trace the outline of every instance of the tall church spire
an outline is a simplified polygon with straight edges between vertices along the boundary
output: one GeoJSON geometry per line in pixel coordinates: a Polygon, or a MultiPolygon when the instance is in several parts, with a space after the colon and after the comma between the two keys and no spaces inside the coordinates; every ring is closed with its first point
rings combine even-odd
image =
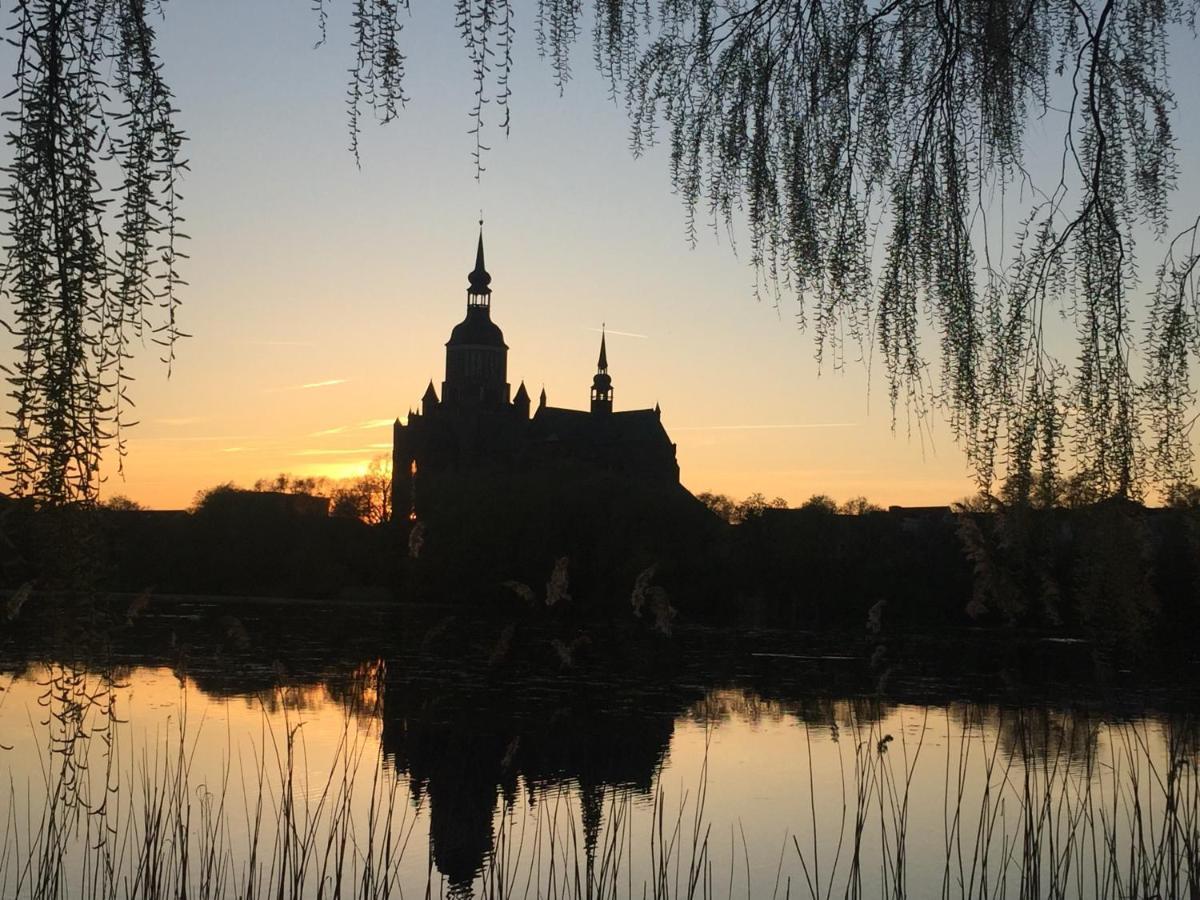
{"type": "Polygon", "coordinates": [[[507,381],[507,350],[501,330],[490,318],[491,275],[486,271],[481,221],[474,269],[468,275],[466,314],[464,320],[454,327],[446,344],[446,376],[442,388],[441,404],[449,409],[472,407],[499,409],[510,405],[510,390],[507,381]]]}
{"type": "MultiPolygon", "coordinates": [[[[475,268],[468,276],[469,281],[468,294],[469,303],[473,302],[475,298],[488,298],[491,293],[490,285],[491,277],[485,267],[482,228],[483,222],[481,218],[476,257],[475,268]]],[[[487,303],[487,299],[482,299],[482,303],[487,303]]]]}
{"type": "Polygon", "coordinates": [[[599,356],[597,364],[597,372],[593,379],[593,384],[591,390],[591,410],[593,414],[606,414],[612,412],[613,398],[612,380],[607,371],[606,336],[602,325],[602,337],[599,356]]]}

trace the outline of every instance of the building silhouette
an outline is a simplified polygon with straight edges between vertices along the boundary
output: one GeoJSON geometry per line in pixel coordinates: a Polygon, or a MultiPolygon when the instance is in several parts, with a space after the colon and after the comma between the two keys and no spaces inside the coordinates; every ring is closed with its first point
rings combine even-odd
{"type": "Polygon", "coordinates": [[[590,409],[580,410],[549,406],[544,388],[531,415],[531,398],[523,381],[513,397],[507,378],[507,347],[502,331],[491,319],[491,277],[485,267],[481,226],[474,269],[469,273],[465,319],[453,328],[446,345],[446,366],[440,396],[431,379],[422,398],[420,409],[410,412],[406,423],[395,421],[393,448],[393,510],[416,510],[417,487],[422,476],[485,471],[532,471],[567,477],[569,472],[601,471],[656,484],[677,485],[680,480],[675,448],[662,424],[660,408],[614,411],[614,386],[608,367],[606,340],[602,333],[596,372],[592,379],[590,409]]]}

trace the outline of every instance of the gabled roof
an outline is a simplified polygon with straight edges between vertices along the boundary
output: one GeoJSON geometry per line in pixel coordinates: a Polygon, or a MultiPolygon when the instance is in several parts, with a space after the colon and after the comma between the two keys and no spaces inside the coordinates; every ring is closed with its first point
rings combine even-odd
{"type": "Polygon", "coordinates": [[[601,417],[586,411],[551,407],[540,407],[531,421],[531,435],[540,440],[574,441],[585,441],[601,443],[648,442],[655,441],[669,442],[669,437],[662,425],[660,415],[651,409],[615,412],[601,417]]]}

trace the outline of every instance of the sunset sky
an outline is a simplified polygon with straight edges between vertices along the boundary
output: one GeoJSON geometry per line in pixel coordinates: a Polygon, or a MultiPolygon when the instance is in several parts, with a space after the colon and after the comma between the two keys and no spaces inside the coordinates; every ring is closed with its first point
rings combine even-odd
{"type": "MultiPolygon", "coordinates": [[[[428,380],[442,382],[445,340],[462,315],[481,208],[496,321],[505,332],[513,390],[523,378],[534,398],[544,385],[551,405],[586,407],[602,321],[609,327],[608,354],[618,410],[662,405],[664,424],[677,444],[682,481],[690,490],[781,495],[795,505],[818,491],[840,500],[862,494],[882,504],[950,503],[973,490],[965,462],[942,422],[924,439],[901,418],[894,433],[881,371],[869,381],[862,364],[818,372],[812,338],[795,327],[792,308],[755,300],[749,263],[707,230],[694,250],[685,241],[682,204],[669,190],[665,153],[632,158],[624,109],[609,100],[584,40],[575,52],[575,79],[560,99],[548,67],[535,55],[532,12],[518,24],[510,138],[490,129],[483,181],[475,182],[468,117],[473,87],[448,3],[416,2],[403,39],[408,56],[408,107],[387,127],[364,127],[361,170],[347,150],[345,76],[351,61],[345,4],[332,3],[328,43],[315,50],[316,18],[301,0],[182,0],[168,5],[160,49],[190,141],[184,212],[189,241],[182,341],[170,380],[151,345],[140,355],[132,394],[138,405],[122,482],[111,464],[104,495],[123,494],[155,508],[186,507],[198,490],[229,480],[245,485],[280,472],[338,477],[361,471],[372,457],[389,453],[392,420],[416,406],[428,380]]],[[[1196,168],[1197,125],[1180,121],[1183,171],[1196,168]]],[[[1200,209],[1194,186],[1186,182],[1174,208],[1200,209]]]]}

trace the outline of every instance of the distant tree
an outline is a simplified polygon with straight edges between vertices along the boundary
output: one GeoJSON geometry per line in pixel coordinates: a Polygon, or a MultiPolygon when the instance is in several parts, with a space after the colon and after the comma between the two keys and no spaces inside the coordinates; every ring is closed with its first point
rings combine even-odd
{"type": "Polygon", "coordinates": [[[1200,508],[1200,485],[1189,483],[1174,486],[1168,493],[1166,499],[1167,506],[1177,509],[1195,509],[1200,508]]]}
{"type": "Polygon", "coordinates": [[[826,513],[833,514],[838,512],[838,505],[831,497],[821,494],[814,494],[800,506],[801,509],[826,513]]]}
{"type": "Polygon", "coordinates": [[[387,523],[391,518],[391,462],[389,457],[381,456],[372,460],[366,473],[356,478],[348,479],[333,487],[329,495],[332,501],[331,512],[333,516],[359,519],[370,524],[387,523]]]}
{"type": "Polygon", "coordinates": [[[726,495],[706,492],[696,495],[698,499],[715,514],[731,524],[738,524],[759,515],[766,509],[786,509],[788,505],[784,498],[778,497],[769,500],[760,492],[756,492],[740,501],[735,500],[726,495]]]}
{"type": "Polygon", "coordinates": [[[736,503],[727,495],[708,492],[703,492],[697,495],[697,499],[715,514],[725,521],[732,523],[734,519],[736,503]]]}
{"type": "Polygon", "coordinates": [[[225,482],[197,492],[189,509],[193,513],[200,513],[213,504],[227,498],[240,490],[233,482],[225,482]]]}
{"type": "Polygon", "coordinates": [[[120,511],[138,511],[143,509],[142,505],[124,495],[114,495],[101,502],[101,506],[108,509],[120,511]]]}
{"type": "Polygon", "coordinates": [[[959,499],[951,504],[952,511],[963,513],[988,513],[998,511],[1001,507],[999,501],[992,495],[986,492],[979,492],[959,499]]]}
{"type": "Polygon", "coordinates": [[[1013,473],[1006,479],[1000,489],[998,499],[1005,507],[1028,507],[1038,509],[1051,509],[1066,504],[1066,482],[1056,473],[1049,470],[1013,473]]]}
{"type": "Polygon", "coordinates": [[[860,496],[849,499],[841,505],[838,511],[844,515],[864,515],[868,513],[883,511],[881,507],[869,501],[866,497],[860,496]]]}
{"type": "Polygon", "coordinates": [[[293,476],[287,473],[281,473],[273,478],[267,478],[259,479],[254,483],[253,490],[261,492],[273,492],[299,494],[307,494],[319,496],[328,496],[330,492],[330,484],[329,479],[322,477],[305,477],[293,476]]]}
{"type": "Polygon", "coordinates": [[[743,522],[761,515],[765,509],[786,509],[788,505],[784,498],[778,497],[768,500],[761,492],[755,492],[734,506],[733,522],[743,522]]]}
{"type": "MultiPolygon", "coordinates": [[[[736,226],[744,210],[749,257],[768,293],[794,299],[797,321],[813,327],[818,357],[838,364],[869,345],[882,365],[893,415],[903,407],[920,419],[942,409],[984,486],[997,471],[1055,470],[1064,450],[1091,473],[1100,495],[1136,495],[1149,474],[1164,486],[1190,481],[1191,364],[1200,352],[1200,221],[1172,222],[1168,203],[1178,179],[1169,50],[1175,41],[1187,54],[1200,0],[1037,0],[857,0],[835,3],[740,0],[594,0],[591,54],[615,96],[624,93],[636,154],[666,135],[671,183],[685,201],[690,238],[702,209],[717,228],[736,226]],[[1025,158],[1031,121],[1059,132],[1062,154],[1048,183],[1034,185],[1025,158]],[[1143,319],[1136,322],[1140,236],[1164,243],[1143,319]],[[1013,235],[993,222],[988,197],[1030,197],[1013,235]],[[1076,344],[1064,353],[1046,327],[1062,311],[1076,344]],[[1138,348],[1146,362],[1140,373],[1129,362],[1138,348]]],[[[15,418],[6,471],[16,493],[55,503],[96,499],[96,470],[106,446],[123,452],[129,357],[148,330],[169,365],[178,336],[179,176],[186,162],[150,19],[163,5],[132,0],[38,0],[13,5],[9,34],[17,60],[9,114],[5,287],[17,358],[8,371],[15,418]]],[[[405,100],[401,31],[408,2],[351,3],[350,148],[357,154],[360,118],[393,119],[405,100]]],[[[507,133],[516,0],[455,0],[453,7],[476,89],[470,114],[477,174],[482,173],[486,111],[496,109],[499,129],[507,133]]],[[[560,88],[570,79],[572,48],[583,31],[583,0],[536,0],[537,44],[560,88]]],[[[321,41],[334,0],[313,0],[321,41]]]]}
{"type": "Polygon", "coordinates": [[[1114,494],[1105,490],[1102,480],[1094,473],[1089,471],[1080,471],[1065,479],[1062,485],[1061,494],[1061,505],[1067,508],[1076,509],[1096,504],[1114,494]]]}

